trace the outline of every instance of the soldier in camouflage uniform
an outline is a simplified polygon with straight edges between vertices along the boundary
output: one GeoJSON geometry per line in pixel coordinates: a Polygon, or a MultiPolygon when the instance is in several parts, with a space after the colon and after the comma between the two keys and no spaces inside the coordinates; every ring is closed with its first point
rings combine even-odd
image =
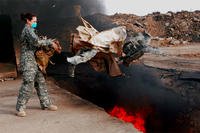
{"type": "Polygon", "coordinates": [[[20,88],[16,106],[17,114],[17,116],[21,116],[22,117],[26,116],[26,114],[24,109],[26,108],[26,104],[31,96],[34,86],[35,88],[40,101],[41,107],[42,109],[46,109],[53,110],[53,111],[57,110],[57,106],[56,106],[52,104],[49,96],[48,95],[47,89],[45,83],[45,79],[42,72],[39,69],[36,62],[34,53],[39,46],[48,46],[57,47],[55,46],[56,44],[52,41],[54,40],[44,38],[44,39],[39,38],[37,34],[35,33],[35,29],[37,25],[37,20],[36,16],[30,13],[26,13],[21,15],[21,19],[25,21],[26,23],[21,35],[21,42],[22,40],[21,47],[20,68],[22,72],[22,76],[23,80],[21,88],[20,88]]]}

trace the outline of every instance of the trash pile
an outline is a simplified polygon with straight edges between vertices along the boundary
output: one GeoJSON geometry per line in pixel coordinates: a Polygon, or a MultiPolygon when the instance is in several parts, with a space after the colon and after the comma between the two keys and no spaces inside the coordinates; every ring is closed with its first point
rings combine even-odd
{"type": "Polygon", "coordinates": [[[111,17],[114,23],[120,25],[126,26],[128,30],[132,30],[136,32],[146,31],[153,37],[168,38],[168,40],[170,39],[174,41],[175,40],[193,42],[200,42],[200,11],[189,12],[187,11],[182,11],[180,12],[175,12],[177,13],[169,12],[163,14],[159,12],[155,12],[151,14],[149,14],[145,16],[138,16],[131,14],[116,14],[112,16],[111,17]]]}
{"type": "Polygon", "coordinates": [[[74,72],[75,66],[82,63],[89,62],[90,64],[94,69],[95,70],[99,72],[107,72],[110,76],[114,77],[115,76],[121,76],[122,74],[118,64],[122,63],[127,66],[134,60],[139,58],[144,54],[143,50],[150,37],[147,33],[143,32],[137,32],[139,33],[133,32],[127,32],[125,26],[117,26],[113,28],[99,32],[88,22],[81,17],[79,18],[83,21],[83,26],[79,26],[75,29],[77,29],[78,33],[72,33],[71,36],[71,50],[74,54],[75,55],[71,57],[67,57],[67,61],[72,65],[71,76],[72,77],[74,77],[74,72]],[[127,33],[128,33],[128,37],[127,38],[127,33]]]}

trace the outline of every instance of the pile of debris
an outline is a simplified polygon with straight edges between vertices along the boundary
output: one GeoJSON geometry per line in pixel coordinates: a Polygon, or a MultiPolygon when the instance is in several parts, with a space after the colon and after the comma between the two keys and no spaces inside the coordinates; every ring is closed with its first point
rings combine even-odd
{"type": "Polygon", "coordinates": [[[145,16],[138,16],[131,14],[116,14],[112,16],[111,17],[114,23],[119,25],[123,25],[127,27],[128,30],[132,30],[137,32],[146,31],[152,35],[152,37],[167,38],[172,40],[176,42],[177,44],[176,40],[183,41],[196,42],[200,42],[200,11],[189,12],[187,11],[183,11],[179,12],[175,12],[177,13],[169,12],[163,14],[159,12],[155,12],[151,14],[149,14],[145,16]]]}
{"type": "Polygon", "coordinates": [[[68,76],[74,77],[74,74],[75,66],[82,63],[89,62],[90,64],[94,69],[95,70],[99,72],[106,72],[111,76],[113,77],[118,76],[122,76],[123,74],[120,69],[119,64],[123,63],[124,65],[129,66],[129,65],[132,61],[137,59],[141,57],[144,53],[144,50],[150,39],[150,35],[145,32],[128,32],[128,36],[127,37],[126,27],[124,26],[118,26],[111,29],[105,30],[100,32],[97,30],[88,22],[80,16],[81,22],[82,20],[83,25],[79,25],[76,29],[77,29],[78,33],[72,33],[71,36],[71,43],[70,41],[71,47],[71,52],[75,55],[71,57],[67,57],[67,63],[68,61],[71,65],[70,70],[70,75],[68,76]]]}

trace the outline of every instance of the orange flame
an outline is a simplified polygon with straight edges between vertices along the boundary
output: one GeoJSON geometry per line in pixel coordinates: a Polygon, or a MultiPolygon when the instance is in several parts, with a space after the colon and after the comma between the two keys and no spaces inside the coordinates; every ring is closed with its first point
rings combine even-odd
{"type": "Polygon", "coordinates": [[[127,113],[124,108],[116,106],[115,106],[111,112],[109,112],[109,114],[122,120],[126,122],[129,122],[133,124],[135,128],[139,129],[138,130],[143,132],[143,133],[147,132],[145,130],[145,122],[143,117],[141,113],[136,113],[134,116],[127,113]]]}

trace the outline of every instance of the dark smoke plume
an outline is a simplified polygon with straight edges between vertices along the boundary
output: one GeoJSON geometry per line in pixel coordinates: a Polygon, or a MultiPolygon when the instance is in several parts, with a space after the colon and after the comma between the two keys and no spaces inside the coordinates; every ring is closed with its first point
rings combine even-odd
{"type": "Polygon", "coordinates": [[[75,26],[70,29],[69,27],[77,23],[73,21],[74,19],[75,14],[74,9],[74,5],[80,5],[81,9],[81,14],[82,16],[86,16],[91,15],[97,13],[104,13],[104,8],[103,3],[99,0],[1,0],[0,5],[0,19],[2,15],[3,16],[7,15],[11,19],[13,28],[11,32],[13,33],[14,41],[18,40],[21,33],[21,31],[24,25],[23,24],[20,19],[20,14],[23,13],[29,12],[33,13],[37,15],[39,21],[38,23],[38,27],[39,33],[43,34],[41,35],[46,35],[52,38],[56,38],[55,37],[59,39],[63,45],[64,49],[68,46],[65,45],[67,38],[69,41],[67,34],[69,34],[71,29],[74,29],[75,26]]]}

